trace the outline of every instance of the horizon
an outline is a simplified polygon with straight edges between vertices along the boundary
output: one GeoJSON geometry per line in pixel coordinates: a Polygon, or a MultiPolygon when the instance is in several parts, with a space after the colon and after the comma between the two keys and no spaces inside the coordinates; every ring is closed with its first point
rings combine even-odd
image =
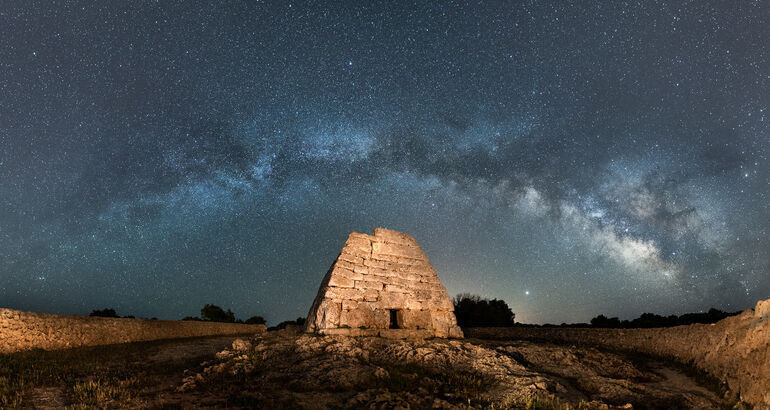
{"type": "Polygon", "coordinates": [[[680,8],[661,2],[599,4],[379,2],[366,3],[150,2],[48,5],[16,0],[0,17],[0,295],[0,307],[37,312],[86,315],[94,309],[114,308],[118,314],[173,319],[196,315],[207,302],[234,311],[241,319],[261,315],[271,324],[306,316],[323,277],[351,231],[368,233],[380,226],[411,234],[423,248],[450,295],[467,293],[506,301],[520,323],[583,323],[602,313],[628,320],[647,312],[668,316],[717,309],[728,312],[748,309],[770,296],[770,102],[769,7],[706,1],[680,8]]]}

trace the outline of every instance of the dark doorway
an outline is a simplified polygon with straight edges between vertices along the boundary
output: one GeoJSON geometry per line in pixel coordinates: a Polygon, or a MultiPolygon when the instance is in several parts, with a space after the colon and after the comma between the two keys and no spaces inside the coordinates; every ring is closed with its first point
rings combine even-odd
{"type": "Polygon", "coordinates": [[[390,310],[390,321],[389,328],[392,329],[399,329],[400,327],[398,321],[398,310],[390,310]]]}

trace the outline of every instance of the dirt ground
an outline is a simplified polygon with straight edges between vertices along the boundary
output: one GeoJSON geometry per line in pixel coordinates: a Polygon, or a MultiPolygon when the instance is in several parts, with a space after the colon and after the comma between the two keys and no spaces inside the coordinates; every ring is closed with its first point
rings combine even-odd
{"type": "Polygon", "coordinates": [[[75,349],[65,352],[36,352],[15,359],[25,366],[52,367],[48,372],[60,372],[57,377],[28,376],[16,405],[25,408],[221,408],[594,408],[726,408],[732,406],[715,387],[689,375],[681,366],[660,360],[582,348],[518,341],[452,340],[396,341],[368,338],[321,337],[283,331],[242,339],[233,346],[234,337],[213,337],[75,349]]]}

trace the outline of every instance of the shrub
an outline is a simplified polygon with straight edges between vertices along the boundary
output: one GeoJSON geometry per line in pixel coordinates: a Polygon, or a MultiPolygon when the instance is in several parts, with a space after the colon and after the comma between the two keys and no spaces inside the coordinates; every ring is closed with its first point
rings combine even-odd
{"type": "Polygon", "coordinates": [[[514,322],[515,316],[505,301],[496,299],[490,300],[479,296],[465,293],[457,295],[453,300],[455,310],[455,314],[459,325],[463,327],[500,327],[513,326],[514,322]]]}
{"type": "Polygon", "coordinates": [[[121,316],[118,316],[115,310],[110,308],[104,308],[106,309],[98,310],[93,310],[89,315],[89,316],[96,317],[103,317],[118,318],[121,316]]]}
{"type": "Polygon", "coordinates": [[[229,309],[225,312],[221,307],[214,305],[210,304],[206,304],[201,310],[201,319],[204,321],[222,322],[231,323],[235,323],[235,316],[233,312],[229,309]]]}
{"type": "Polygon", "coordinates": [[[253,316],[249,318],[243,323],[248,324],[266,324],[266,320],[263,317],[259,316],[253,316]]]}

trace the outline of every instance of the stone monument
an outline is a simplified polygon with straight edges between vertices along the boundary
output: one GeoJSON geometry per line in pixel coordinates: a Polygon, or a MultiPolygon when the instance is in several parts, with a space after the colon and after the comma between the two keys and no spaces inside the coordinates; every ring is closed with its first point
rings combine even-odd
{"type": "Polygon", "coordinates": [[[309,312],[305,327],[306,332],[358,336],[379,336],[393,338],[424,337],[463,337],[462,332],[456,322],[453,303],[425,254],[411,235],[382,228],[375,228],[373,236],[354,232],[350,234],[341,252],[323,279],[318,293],[309,312]]]}

